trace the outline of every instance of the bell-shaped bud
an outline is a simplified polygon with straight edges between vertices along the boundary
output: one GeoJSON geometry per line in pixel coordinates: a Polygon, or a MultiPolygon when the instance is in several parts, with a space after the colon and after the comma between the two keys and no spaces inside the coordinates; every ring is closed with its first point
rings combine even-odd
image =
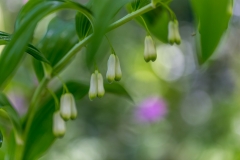
{"type": "Polygon", "coordinates": [[[108,60],[108,67],[106,76],[109,83],[112,83],[114,81],[115,77],[115,65],[116,61],[115,56],[114,54],[111,54],[108,60]]]}
{"type": "Polygon", "coordinates": [[[171,45],[174,44],[175,40],[175,25],[173,21],[169,21],[168,28],[168,40],[171,45]]]}
{"type": "Polygon", "coordinates": [[[60,102],[60,113],[63,119],[65,120],[69,120],[71,118],[71,114],[72,100],[72,94],[70,93],[65,93],[67,94],[63,94],[61,97],[60,102]]]}
{"type": "Polygon", "coordinates": [[[53,133],[56,137],[60,137],[64,136],[64,135],[66,131],[65,121],[63,120],[61,116],[59,111],[58,111],[54,113],[53,116],[53,133]]]}
{"type": "Polygon", "coordinates": [[[122,77],[122,73],[120,63],[118,56],[115,56],[116,60],[115,67],[115,79],[116,81],[120,81],[122,77]]]}
{"type": "Polygon", "coordinates": [[[157,57],[156,50],[156,48],[153,40],[151,36],[147,35],[149,36],[146,36],[145,41],[145,49],[144,58],[147,63],[149,60],[155,61],[157,57]],[[147,56],[145,59],[145,55],[147,56]]]}
{"type": "Polygon", "coordinates": [[[147,37],[145,37],[145,41],[144,52],[144,59],[147,63],[148,62],[150,61],[150,57],[148,49],[148,42],[147,37]]]}
{"type": "Polygon", "coordinates": [[[77,109],[75,101],[73,94],[72,96],[71,100],[72,98],[71,103],[71,117],[69,117],[73,120],[77,118],[77,109]]]}
{"type": "Polygon", "coordinates": [[[179,45],[181,42],[181,37],[179,33],[179,25],[177,20],[174,20],[174,26],[175,30],[174,28],[175,39],[175,43],[179,45]]]}
{"type": "Polygon", "coordinates": [[[97,83],[98,89],[97,88],[98,92],[97,90],[97,96],[100,98],[104,96],[105,92],[105,91],[103,83],[103,78],[101,73],[97,73],[97,81],[98,85],[97,83]]]}
{"type": "Polygon", "coordinates": [[[94,72],[91,76],[90,84],[89,95],[89,99],[92,100],[97,97],[97,76],[94,72]]]}

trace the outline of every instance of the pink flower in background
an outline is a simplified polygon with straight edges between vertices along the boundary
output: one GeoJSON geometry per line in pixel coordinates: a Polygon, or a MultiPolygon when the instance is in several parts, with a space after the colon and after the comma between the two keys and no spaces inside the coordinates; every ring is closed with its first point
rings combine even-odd
{"type": "Polygon", "coordinates": [[[142,123],[151,122],[155,122],[161,120],[167,113],[167,107],[163,99],[156,97],[151,97],[146,99],[136,108],[135,115],[137,121],[142,123]]]}

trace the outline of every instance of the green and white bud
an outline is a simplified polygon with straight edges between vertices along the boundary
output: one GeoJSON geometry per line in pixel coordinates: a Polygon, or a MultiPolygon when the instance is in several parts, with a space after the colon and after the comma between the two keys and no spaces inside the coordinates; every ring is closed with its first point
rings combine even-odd
{"type": "Polygon", "coordinates": [[[94,72],[91,76],[90,84],[89,95],[89,99],[92,100],[97,97],[97,76],[94,72]]]}
{"type": "Polygon", "coordinates": [[[175,25],[173,21],[169,21],[168,28],[168,40],[171,45],[173,45],[175,41],[175,25]]]}
{"type": "Polygon", "coordinates": [[[97,74],[97,88],[98,86],[97,91],[97,96],[100,98],[104,96],[105,92],[104,86],[103,83],[103,78],[101,73],[94,73],[97,74]]]}
{"type": "Polygon", "coordinates": [[[179,33],[179,25],[177,20],[174,20],[174,25],[175,29],[174,30],[175,34],[174,32],[175,36],[175,43],[179,45],[181,42],[181,37],[179,33]]]}
{"type": "Polygon", "coordinates": [[[77,113],[78,115],[77,110],[77,109],[74,97],[72,94],[71,107],[71,117],[69,117],[73,120],[77,118],[77,113]]]}
{"type": "Polygon", "coordinates": [[[58,111],[54,113],[53,116],[53,133],[56,137],[60,137],[64,136],[64,135],[66,131],[65,121],[63,120],[61,116],[59,111],[58,111]]]}
{"type": "Polygon", "coordinates": [[[115,56],[116,61],[115,66],[115,81],[120,81],[122,77],[122,73],[120,63],[118,56],[115,56]]]}
{"type": "Polygon", "coordinates": [[[115,77],[115,66],[116,62],[115,55],[113,54],[111,54],[108,60],[108,67],[106,76],[109,83],[112,83],[114,81],[115,77]]]}
{"type": "Polygon", "coordinates": [[[61,97],[60,102],[60,113],[63,119],[65,120],[69,120],[71,118],[71,114],[72,100],[72,94],[70,93],[65,93],[67,94],[63,94],[61,97]]]}
{"type": "Polygon", "coordinates": [[[155,61],[157,57],[156,50],[156,48],[153,40],[151,36],[150,37],[149,35],[145,37],[145,45],[144,58],[146,62],[149,62],[150,60],[155,61]]]}

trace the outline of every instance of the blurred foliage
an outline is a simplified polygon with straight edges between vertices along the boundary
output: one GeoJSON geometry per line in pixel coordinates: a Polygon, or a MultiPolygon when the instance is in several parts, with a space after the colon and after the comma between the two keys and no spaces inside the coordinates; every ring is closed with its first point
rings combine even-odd
{"type": "MultiPolygon", "coordinates": [[[[80,160],[121,160],[125,159],[130,160],[236,160],[240,159],[240,120],[239,101],[240,88],[239,77],[239,49],[238,38],[240,34],[239,26],[240,20],[239,7],[235,9],[232,20],[228,11],[231,0],[195,0],[190,1],[184,0],[174,1],[169,4],[179,20],[182,42],[180,46],[170,46],[167,42],[169,15],[167,9],[161,6],[143,15],[145,21],[156,43],[158,55],[158,59],[153,63],[145,63],[143,59],[143,45],[146,32],[142,21],[136,17],[136,22],[130,22],[107,34],[121,62],[123,77],[120,83],[108,84],[105,79],[104,83],[106,94],[103,98],[92,101],[88,99],[89,80],[95,60],[101,72],[106,74],[107,59],[109,55],[109,45],[104,37],[109,25],[127,14],[123,7],[131,1],[93,0],[76,0],[72,2],[64,0],[55,1],[51,0],[35,1],[26,4],[19,0],[0,0],[0,7],[0,39],[1,44],[5,37],[9,36],[8,40],[4,42],[5,47],[1,53],[0,68],[0,86],[4,89],[0,96],[0,155],[0,159],[15,160],[22,148],[22,130],[26,129],[26,110],[29,105],[21,101],[30,102],[36,89],[47,71],[46,65],[43,61],[48,61],[52,67],[56,66],[69,51],[81,40],[89,36],[93,38],[90,44],[84,45],[84,49],[70,59],[72,63],[59,75],[73,94],[77,102],[79,116],[75,121],[67,122],[67,133],[62,139],[56,139],[52,133],[52,115],[55,110],[53,97],[45,90],[41,95],[41,99],[37,104],[37,109],[27,136],[22,159],[27,160],[37,159],[46,160],[80,160]],[[157,97],[166,103],[167,113],[155,121],[144,122],[137,120],[136,115],[143,101],[153,97],[157,97]],[[64,8],[64,10],[51,15],[45,19],[41,19],[56,10],[64,8]],[[36,25],[41,29],[37,34],[33,34],[36,25]],[[85,14],[65,9],[83,10],[85,14]],[[208,65],[199,66],[198,62],[202,63],[209,61],[208,65]],[[11,34],[7,35],[1,36],[2,32],[11,34]],[[24,55],[24,51],[33,56],[24,55]],[[91,19],[91,14],[96,19],[91,19]],[[229,30],[225,33],[229,24],[229,30]]],[[[63,91],[61,80],[55,78],[47,87],[54,91],[59,99],[63,91]]],[[[142,7],[151,1],[143,0],[134,10],[142,7]]],[[[240,5],[240,1],[236,0],[236,6],[240,5]]],[[[153,110],[149,110],[147,114],[151,115],[153,110]]],[[[132,12],[128,7],[126,12],[132,12]]]]}

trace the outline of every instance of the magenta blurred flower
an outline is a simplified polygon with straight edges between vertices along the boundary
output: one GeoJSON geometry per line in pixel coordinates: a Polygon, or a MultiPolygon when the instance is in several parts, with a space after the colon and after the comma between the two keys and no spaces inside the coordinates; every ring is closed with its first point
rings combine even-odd
{"type": "Polygon", "coordinates": [[[150,97],[146,99],[136,108],[135,115],[135,117],[137,121],[142,123],[151,122],[155,122],[161,120],[167,113],[167,107],[163,99],[156,97],[150,97]]]}

